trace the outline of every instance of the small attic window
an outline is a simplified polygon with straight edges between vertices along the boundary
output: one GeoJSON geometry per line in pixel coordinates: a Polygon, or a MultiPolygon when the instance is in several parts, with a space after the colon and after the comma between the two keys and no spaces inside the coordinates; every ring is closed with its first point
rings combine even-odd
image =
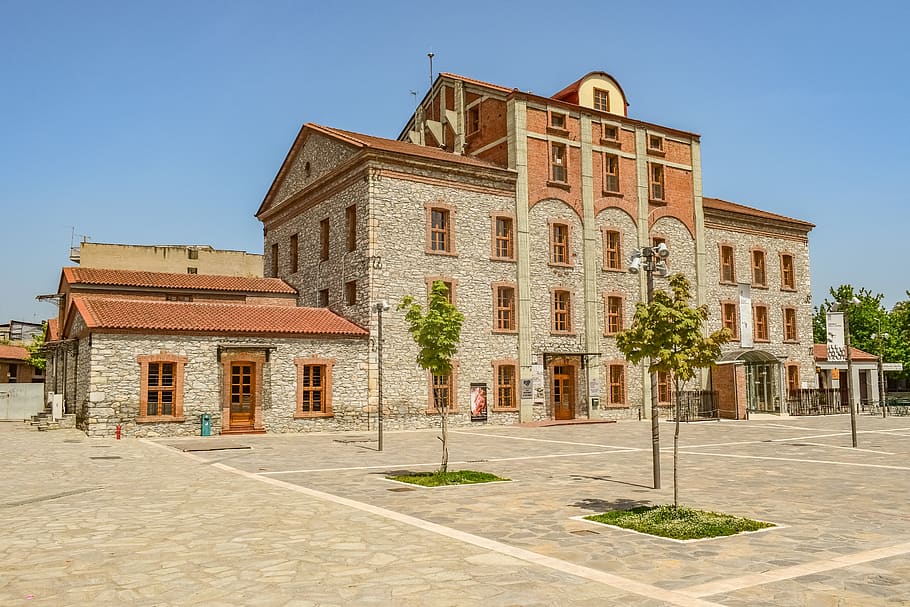
{"type": "Polygon", "coordinates": [[[609,141],[619,141],[619,129],[617,126],[608,124],[603,124],[603,139],[609,141]]]}
{"type": "Polygon", "coordinates": [[[566,129],[566,118],[565,114],[555,112],[551,112],[551,127],[559,129],[566,129]]]}
{"type": "Polygon", "coordinates": [[[659,135],[649,134],[648,137],[648,151],[651,152],[664,153],[664,137],[659,135]]]}
{"type": "Polygon", "coordinates": [[[593,92],[593,97],[594,109],[599,111],[608,112],[610,111],[609,102],[609,92],[605,90],[595,88],[593,92]]]}

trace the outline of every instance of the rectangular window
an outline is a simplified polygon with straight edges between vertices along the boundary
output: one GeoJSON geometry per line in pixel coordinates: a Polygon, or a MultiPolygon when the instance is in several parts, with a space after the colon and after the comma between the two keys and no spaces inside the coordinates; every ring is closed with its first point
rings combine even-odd
{"type": "Polygon", "coordinates": [[[604,233],[604,269],[619,270],[623,269],[622,264],[621,247],[620,232],[615,230],[606,230],[604,233]]]}
{"type": "Polygon", "coordinates": [[[329,289],[323,289],[318,291],[317,304],[318,307],[329,307],[329,289]]]}
{"type": "Polygon", "coordinates": [[[356,236],[357,234],[356,227],[357,220],[356,205],[352,205],[347,207],[345,212],[346,216],[347,250],[353,252],[356,248],[356,236]]]}
{"type": "Polygon", "coordinates": [[[650,183],[650,196],[652,200],[663,201],[665,196],[664,179],[664,174],[663,165],[653,163],[649,165],[650,183]]]}
{"type": "Polygon", "coordinates": [[[566,129],[566,115],[561,113],[551,112],[550,117],[550,126],[556,129],[566,129]]]}
{"type": "Polygon", "coordinates": [[[764,251],[758,250],[752,250],[752,282],[753,286],[767,286],[766,273],[765,255],[764,251]]]}
{"type": "Polygon", "coordinates": [[[271,247],[271,277],[278,277],[278,261],[279,263],[278,254],[278,243],[274,243],[271,247]]]}
{"type": "Polygon", "coordinates": [[[518,404],[516,398],[516,382],[517,374],[516,372],[517,366],[509,364],[504,364],[496,367],[496,399],[495,406],[499,409],[518,409],[518,404]]]}
{"type": "Polygon", "coordinates": [[[18,379],[18,365],[11,362],[8,366],[8,383],[17,383],[18,379]]]}
{"type": "Polygon", "coordinates": [[[768,310],[766,306],[760,305],[756,305],[754,308],[754,339],[757,341],[769,341],[768,310]]]}
{"type": "Polygon", "coordinates": [[[568,224],[554,223],[551,226],[551,250],[550,261],[552,264],[565,265],[569,265],[569,228],[568,224]]]}
{"type": "Polygon", "coordinates": [[[666,371],[658,371],[658,403],[672,403],[671,396],[672,393],[671,388],[671,374],[666,371]]]}
{"type": "Polygon", "coordinates": [[[622,298],[618,296],[608,296],[606,299],[606,308],[605,331],[606,335],[614,335],[622,330],[622,298]]]}
{"type": "Polygon", "coordinates": [[[720,248],[720,282],[725,283],[735,283],[735,271],[734,250],[732,246],[722,245],[720,248]]]}
{"type": "Polygon", "coordinates": [[[593,92],[593,99],[594,109],[600,111],[609,112],[609,92],[605,90],[595,88],[593,92]]]}
{"type": "Polygon", "coordinates": [[[472,134],[478,132],[480,129],[480,114],[479,105],[476,105],[466,110],[466,124],[467,134],[472,134]]]}
{"type": "Polygon", "coordinates": [[[300,412],[304,414],[317,414],[325,412],[325,385],[326,369],[325,365],[303,365],[301,369],[301,397],[300,412]]]}
{"type": "Polygon", "coordinates": [[[496,308],[495,328],[499,331],[514,331],[516,323],[515,306],[515,291],[514,287],[508,286],[499,286],[495,288],[496,296],[496,300],[495,304],[496,308]]]}
{"type": "Polygon", "coordinates": [[[140,399],[139,418],[143,419],[154,418],[167,418],[171,420],[182,417],[182,397],[183,369],[187,358],[171,355],[151,355],[138,357],[141,378],[140,385],[140,399]]]}
{"type": "Polygon", "coordinates": [[[619,171],[619,156],[611,154],[604,154],[604,191],[614,193],[620,192],[619,171]]]}
{"type": "Polygon", "coordinates": [[[795,364],[787,365],[787,381],[788,391],[791,393],[797,392],[800,388],[800,382],[799,365],[795,364]]]}
{"type": "Polygon", "coordinates": [[[350,281],[345,284],[345,297],[346,305],[351,306],[356,305],[357,301],[357,285],[356,281],[350,281]]]}
{"type": "Polygon", "coordinates": [[[298,234],[293,234],[290,238],[289,250],[290,262],[291,269],[290,270],[292,274],[298,271],[298,234]]]}
{"type": "Polygon", "coordinates": [[[554,333],[571,333],[571,300],[569,291],[559,290],[553,292],[553,301],[552,310],[553,320],[552,325],[554,333]]]}
{"type": "Polygon", "coordinates": [[[788,254],[781,254],[781,288],[788,290],[795,290],[795,279],[794,260],[792,255],[788,254]]]}
{"type": "Polygon", "coordinates": [[[320,259],[324,261],[329,259],[329,244],[330,228],[329,219],[326,218],[320,221],[320,259]]]}
{"type": "Polygon", "coordinates": [[[196,274],[198,273],[198,269],[195,267],[188,267],[187,269],[187,273],[190,274],[196,274]]]}
{"type": "Polygon", "coordinates": [[[551,181],[565,183],[567,180],[566,145],[552,142],[551,147],[551,181]]]}
{"type": "Polygon", "coordinates": [[[664,152],[664,137],[659,135],[649,134],[648,137],[648,151],[653,152],[664,152]]]}
{"type": "Polygon", "coordinates": [[[614,141],[614,142],[619,140],[619,131],[618,127],[613,125],[603,124],[603,134],[602,139],[609,141],[614,141]]]}
{"type": "Polygon", "coordinates": [[[434,252],[450,252],[451,240],[450,215],[449,210],[437,208],[432,208],[430,212],[430,250],[434,252]]]}
{"type": "Polygon", "coordinates": [[[432,375],[432,409],[436,411],[441,411],[445,408],[450,408],[452,404],[452,375],[450,373],[443,375],[432,375]]]}
{"type": "Polygon", "coordinates": [[[198,260],[199,256],[199,252],[198,249],[193,248],[189,248],[187,251],[188,255],[188,259],[193,260],[198,260]]]}
{"type": "Polygon", "coordinates": [[[731,331],[734,338],[738,337],[738,325],[736,304],[731,302],[722,303],[722,321],[723,327],[728,329],[731,331]]]}
{"type": "Polygon", "coordinates": [[[192,295],[186,295],[170,294],[166,296],[166,301],[177,302],[192,302],[192,295]]]}
{"type": "Polygon", "coordinates": [[[625,404],[625,369],[624,365],[618,364],[613,365],[609,365],[609,405],[621,405],[625,404]]]}
{"type": "Polygon", "coordinates": [[[513,219],[509,217],[498,216],[494,218],[494,257],[497,259],[514,259],[513,219]]]}
{"type": "Polygon", "coordinates": [[[793,342],[797,341],[798,337],[797,324],[797,318],[796,309],[792,308],[786,308],[783,310],[784,324],[784,341],[793,342]]]}

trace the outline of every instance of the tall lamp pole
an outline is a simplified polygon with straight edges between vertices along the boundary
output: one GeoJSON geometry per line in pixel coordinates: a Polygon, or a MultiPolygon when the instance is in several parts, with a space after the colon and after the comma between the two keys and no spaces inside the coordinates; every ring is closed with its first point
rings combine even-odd
{"type": "Polygon", "coordinates": [[[378,422],[378,451],[383,451],[383,414],[382,391],[382,349],[383,345],[382,328],[382,313],[389,310],[389,305],[387,301],[383,300],[376,303],[374,307],[377,313],[377,363],[378,375],[377,379],[378,399],[378,412],[377,416],[378,422]]]}
{"type": "Polygon", "coordinates": [[[882,340],[891,338],[888,333],[882,333],[881,328],[881,318],[878,318],[878,325],[879,331],[871,336],[878,341],[878,361],[879,383],[879,391],[880,403],[882,410],[882,418],[886,417],[887,408],[886,403],[887,390],[884,379],[883,358],[883,347],[882,340]]]}
{"type": "MultiPolygon", "coordinates": [[[[656,246],[636,249],[632,254],[628,268],[629,273],[636,274],[643,270],[647,276],[647,304],[652,304],[654,287],[653,276],[655,270],[662,278],[669,274],[665,260],[671,254],[665,243],[661,243],[656,246]]],[[[660,478],[659,414],[658,378],[656,372],[650,372],[651,396],[652,463],[653,467],[653,483],[655,489],[660,489],[661,485],[660,478]]]]}
{"type": "Polygon", "coordinates": [[[857,445],[856,414],[853,393],[852,356],[851,338],[849,324],[849,318],[852,307],[861,303],[859,299],[854,296],[852,299],[846,302],[839,302],[834,306],[836,310],[843,312],[846,350],[847,376],[846,386],[851,425],[851,431],[852,445],[855,449],[857,445]]]}

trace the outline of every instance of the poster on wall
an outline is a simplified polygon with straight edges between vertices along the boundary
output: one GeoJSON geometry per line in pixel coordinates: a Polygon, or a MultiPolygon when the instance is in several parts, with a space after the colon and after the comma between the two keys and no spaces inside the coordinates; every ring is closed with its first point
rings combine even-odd
{"type": "Polygon", "coordinates": [[[487,421],[487,385],[483,383],[471,383],[471,421],[487,421]]]}

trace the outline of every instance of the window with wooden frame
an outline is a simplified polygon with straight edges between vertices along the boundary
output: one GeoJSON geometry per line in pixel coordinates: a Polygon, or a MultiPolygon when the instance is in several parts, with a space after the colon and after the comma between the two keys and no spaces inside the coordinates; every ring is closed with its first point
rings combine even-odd
{"type": "Polygon", "coordinates": [[[329,219],[326,218],[320,221],[320,260],[324,261],[329,259],[329,255],[330,247],[329,249],[330,226],[329,219]]]}
{"type": "Polygon", "coordinates": [[[604,229],[603,233],[604,267],[605,270],[620,270],[625,271],[623,265],[621,245],[621,234],[618,230],[604,229]]]}
{"type": "Polygon", "coordinates": [[[137,356],[137,360],[140,366],[140,400],[137,421],[142,422],[167,421],[183,421],[183,397],[184,367],[188,359],[187,357],[167,354],[137,356]]]}
{"type": "Polygon", "coordinates": [[[795,308],[783,308],[784,341],[789,342],[794,342],[798,341],[797,316],[797,312],[795,308]]]}
{"type": "Polygon", "coordinates": [[[768,309],[766,305],[755,305],[753,308],[754,321],[753,328],[753,336],[755,341],[769,341],[769,332],[768,309]]]}
{"type": "Polygon", "coordinates": [[[647,148],[648,152],[655,153],[663,153],[665,150],[665,140],[663,136],[654,134],[648,134],[647,139],[647,148]]]}
{"type": "Polygon", "coordinates": [[[494,291],[495,304],[494,332],[514,332],[516,329],[516,311],[515,307],[516,297],[516,290],[514,284],[495,284],[493,287],[494,291]]]}
{"type": "Polygon", "coordinates": [[[441,375],[431,374],[429,376],[428,413],[439,413],[445,406],[450,413],[457,412],[456,387],[456,366],[454,362],[451,373],[441,375]]]}
{"type": "Polygon", "coordinates": [[[551,182],[567,183],[567,152],[564,144],[554,142],[550,144],[551,150],[550,162],[551,174],[551,182]]]}
{"type": "Polygon", "coordinates": [[[801,386],[800,381],[800,368],[798,364],[788,364],[786,367],[787,382],[788,392],[791,394],[800,390],[801,386]]]}
{"type": "Polygon", "coordinates": [[[317,294],[317,307],[329,307],[329,289],[320,289],[317,294]]]}
{"type": "Polygon", "coordinates": [[[314,358],[295,358],[295,363],[297,371],[297,405],[294,418],[322,417],[332,417],[332,372],[335,359],[312,357],[314,358]]]}
{"type": "Polygon", "coordinates": [[[357,284],[356,280],[354,281],[350,281],[345,283],[345,301],[346,305],[351,306],[356,305],[357,301],[357,284]]]}
{"type": "Polygon", "coordinates": [[[649,163],[650,187],[650,196],[651,200],[660,201],[665,201],[664,173],[664,169],[663,165],[655,163],[649,163]]]}
{"type": "Polygon", "coordinates": [[[609,92],[605,90],[595,88],[593,92],[593,101],[594,109],[603,112],[609,112],[609,92]]]}
{"type": "Polygon", "coordinates": [[[194,248],[188,248],[187,252],[188,254],[188,259],[193,260],[198,260],[199,258],[199,253],[198,249],[194,248]]]}
{"type": "Polygon", "coordinates": [[[619,157],[614,154],[603,154],[604,164],[604,176],[603,191],[610,193],[620,193],[619,168],[619,157]]]}
{"type": "Polygon", "coordinates": [[[609,364],[608,369],[609,393],[609,405],[614,406],[618,406],[625,405],[625,365],[621,364],[609,364]]]}
{"type": "Polygon", "coordinates": [[[566,266],[571,265],[569,250],[570,229],[568,223],[550,222],[550,263],[554,265],[561,265],[566,266]]]}
{"type": "Polygon", "coordinates": [[[510,361],[493,361],[494,371],[494,397],[493,410],[518,410],[519,404],[517,389],[518,367],[517,362],[508,360],[510,361]]]}
{"type": "Polygon", "coordinates": [[[466,133],[469,135],[478,132],[480,129],[480,104],[467,108],[466,113],[466,133]]]}
{"type": "Polygon", "coordinates": [[[298,272],[298,260],[299,262],[298,253],[298,234],[294,234],[290,236],[289,247],[290,271],[292,274],[298,272]]]}
{"type": "Polygon", "coordinates": [[[765,253],[763,250],[755,249],[751,251],[752,265],[752,286],[761,287],[767,287],[766,259],[765,253]]]}
{"type": "Polygon", "coordinates": [[[279,247],[278,243],[273,243],[271,247],[271,277],[278,277],[279,253],[279,247]]]}
{"type": "Polygon", "coordinates": [[[565,334],[572,333],[571,316],[571,294],[569,290],[556,290],[552,291],[552,321],[551,325],[553,333],[560,333],[565,334]]]}
{"type": "Polygon", "coordinates": [[[730,330],[734,338],[738,338],[739,334],[739,325],[737,316],[737,304],[733,302],[721,302],[721,312],[722,326],[725,328],[730,330]]]}
{"type": "Polygon", "coordinates": [[[187,269],[187,273],[190,274],[197,274],[198,272],[198,268],[194,267],[188,267],[187,269]]]}
{"type": "Polygon", "coordinates": [[[794,259],[792,254],[782,253],[780,256],[781,278],[781,288],[784,290],[796,290],[794,259]]]}
{"type": "Polygon", "coordinates": [[[567,123],[566,114],[558,112],[554,112],[550,111],[550,126],[555,129],[564,131],[567,127],[567,123]]]}
{"type": "Polygon", "coordinates": [[[720,282],[723,283],[735,284],[735,265],[734,248],[729,245],[720,245],[720,282]]]}
{"type": "Polygon", "coordinates": [[[658,402],[664,404],[670,404],[672,401],[672,389],[671,374],[667,371],[658,371],[657,377],[658,395],[658,402]]]}
{"type": "Polygon", "coordinates": [[[432,254],[455,255],[454,229],[453,223],[454,215],[454,207],[437,202],[426,206],[427,237],[426,252],[432,254]]]}
{"type": "Polygon", "coordinates": [[[619,141],[619,127],[615,125],[607,124],[602,124],[602,138],[605,142],[609,142],[614,143],[619,141]]]}
{"type": "Polygon", "coordinates": [[[514,249],[514,219],[509,215],[492,215],[492,239],[493,243],[492,258],[498,260],[515,260],[514,249]]]}
{"type": "Polygon", "coordinates": [[[440,281],[446,286],[446,298],[449,304],[456,304],[456,293],[457,281],[450,277],[435,275],[437,276],[425,276],[425,282],[427,293],[427,300],[428,302],[435,282],[440,281]]]}
{"type": "Polygon", "coordinates": [[[355,250],[357,245],[357,212],[356,205],[350,205],[345,209],[346,223],[346,233],[347,249],[349,252],[355,250]]]}
{"type": "Polygon", "coordinates": [[[615,295],[607,295],[605,298],[605,335],[612,336],[622,331],[623,323],[623,297],[615,295]]]}

